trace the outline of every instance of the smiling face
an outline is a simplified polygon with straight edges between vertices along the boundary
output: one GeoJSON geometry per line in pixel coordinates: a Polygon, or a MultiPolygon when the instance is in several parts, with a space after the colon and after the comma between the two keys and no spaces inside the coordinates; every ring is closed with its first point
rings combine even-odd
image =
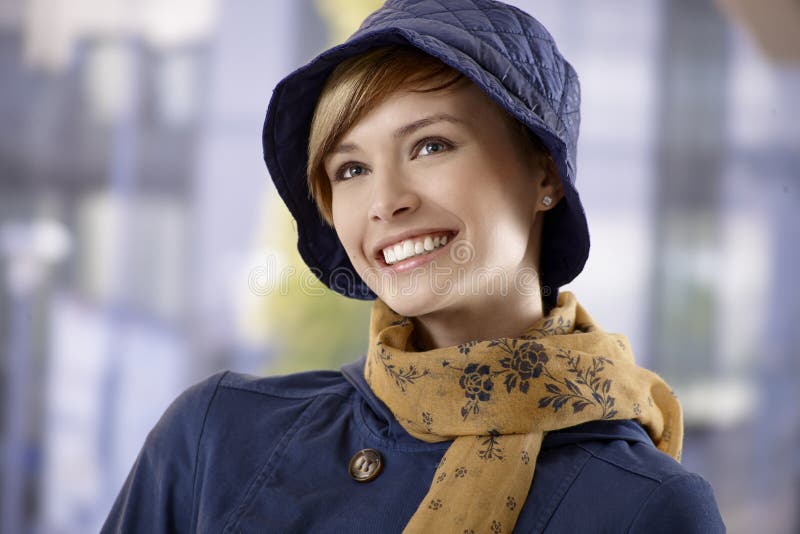
{"type": "Polygon", "coordinates": [[[499,306],[513,306],[513,299],[540,299],[534,273],[537,266],[542,213],[546,208],[541,201],[546,194],[556,201],[560,198],[560,184],[543,157],[519,134],[514,121],[471,82],[465,80],[433,93],[399,89],[380,102],[349,129],[323,159],[325,173],[330,181],[333,226],[356,271],[372,290],[396,312],[413,317],[449,310],[491,311],[499,306]]]}

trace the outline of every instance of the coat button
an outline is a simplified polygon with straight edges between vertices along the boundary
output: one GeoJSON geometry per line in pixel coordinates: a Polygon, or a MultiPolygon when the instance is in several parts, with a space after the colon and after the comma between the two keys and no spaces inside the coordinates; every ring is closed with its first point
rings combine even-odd
{"type": "Polygon", "coordinates": [[[368,449],[359,450],[351,459],[349,465],[349,472],[352,478],[359,482],[368,482],[376,478],[381,471],[382,467],[382,459],[380,453],[373,449],[368,449]]]}

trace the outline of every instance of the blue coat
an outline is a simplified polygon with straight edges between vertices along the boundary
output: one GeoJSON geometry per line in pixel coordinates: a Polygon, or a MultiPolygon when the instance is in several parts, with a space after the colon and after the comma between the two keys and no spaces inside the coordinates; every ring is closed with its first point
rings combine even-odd
{"type": "MultiPolygon", "coordinates": [[[[320,532],[387,533],[402,531],[427,492],[439,460],[451,443],[424,443],[407,434],[382,402],[376,398],[363,378],[364,358],[337,371],[319,371],[278,377],[260,378],[229,372],[217,374],[185,391],[170,407],[152,430],[101,531],[159,534],[165,532],[209,533],[320,532]],[[380,452],[385,466],[376,479],[363,484],[352,479],[347,468],[352,455],[367,447],[380,452]]],[[[547,434],[537,461],[533,484],[514,532],[577,533],[716,533],[725,531],[710,484],[655,448],[645,431],[634,421],[598,421],[547,434]]]]}

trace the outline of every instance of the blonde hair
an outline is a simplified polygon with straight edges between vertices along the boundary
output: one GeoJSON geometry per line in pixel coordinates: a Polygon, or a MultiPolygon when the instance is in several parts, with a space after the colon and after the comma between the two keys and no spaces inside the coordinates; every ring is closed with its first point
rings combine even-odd
{"type": "MultiPolygon", "coordinates": [[[[467,81],[463,74],[422,51],[407,45],[393,45],[374,49],[364,54],[346,59],[336,67],[326,81],[317,103],[311,125],[308,146],[307,178],[309,191],[323,220],[333,227],[331,185],[324,168],[324,159],[350,129],[371,110],[380,104],[395,91],[403,89],[418,92],[433,92],[442,90],[467,81]]],[[[539,153],[548,153],[547,149],[527,127],[497,106],[512,125],[512,133],[527,140],[529,148],[539,153]]]]}

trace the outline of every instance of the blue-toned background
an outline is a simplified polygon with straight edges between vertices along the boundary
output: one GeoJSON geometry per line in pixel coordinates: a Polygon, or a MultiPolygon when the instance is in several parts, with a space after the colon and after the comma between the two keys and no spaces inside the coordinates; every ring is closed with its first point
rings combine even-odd
{"type": "MultiPolygon", "coordinates": [[[[293,223],[276,195],[261,160],[260,129],[271,89],[281,77],[349,33],[378,2],[367,0],[0,0],[0,460],[0,534],[97,532],[145,436],[172,399],[188,385],[222,368],[263,375],[339,365],[363,354],[370,303],[350,301],[324,290],[298,258],[293,223]]],[[[730,532],[800,532],[800,327],[800,214],[800,41],[800,4],[778,0],[761,9],[746,0],[523,0],[512,2],[538,17],[548,27],[583,81],[583,118],[577,178],[592,232],[592,251],[585,271],[570,287],[605,329],[628,334],[640,362],[666,376],[684,404],[687,428],[684,463],[712,482],[730,532]]]]}

